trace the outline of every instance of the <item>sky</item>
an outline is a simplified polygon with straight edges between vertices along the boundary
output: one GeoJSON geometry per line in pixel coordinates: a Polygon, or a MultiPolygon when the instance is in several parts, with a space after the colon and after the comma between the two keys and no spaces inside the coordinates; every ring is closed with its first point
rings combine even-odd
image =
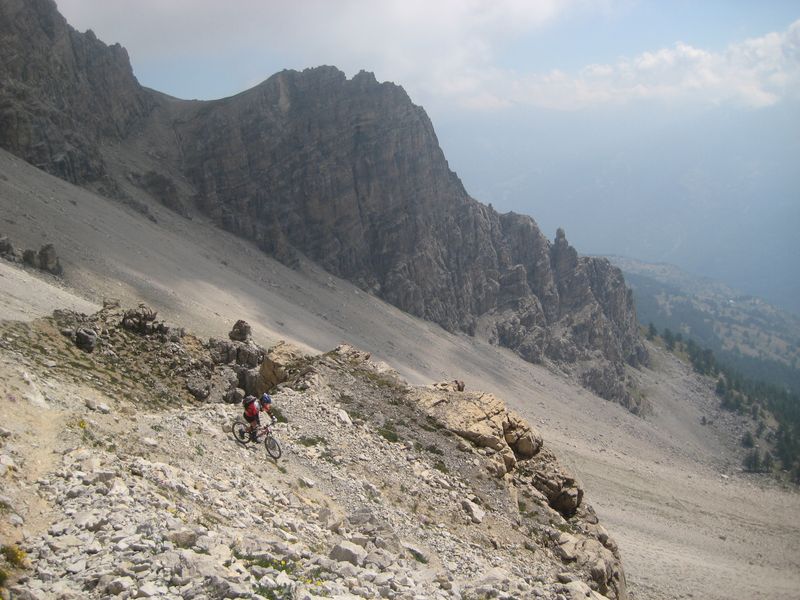
{"type": "Polygon", "coordinates": [[[106,43],[118,42],[127,48],[140,83],[177,97],[208,99],[234,95],[282,70],[333,64],[351,76],[363,69],[403,86],[414,102],[427,109],[450,164],[472,196],[502,211],[512,210],[532,215],[549,237],[561,226],[581,253],[621,254],[653,262],[670,262],[697,274],[714,277],[800,313],[800,159],[800,5],[797,1],[477,0],[300,0],[292,3],[263,0],[136,0],[57,0],[60,11],[76,29],[91,29],[106,43]]]}

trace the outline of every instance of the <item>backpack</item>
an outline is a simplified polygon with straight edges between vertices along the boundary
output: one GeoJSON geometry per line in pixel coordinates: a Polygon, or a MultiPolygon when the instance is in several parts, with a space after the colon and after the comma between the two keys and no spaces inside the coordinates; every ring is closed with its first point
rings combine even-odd
{"type": "Polygon", "coordinates": [[[259,414],[259,409],[258,405],[254,396],[247,396],[243,401],[244,411],[246,416],[253,417],[259,414]]]}

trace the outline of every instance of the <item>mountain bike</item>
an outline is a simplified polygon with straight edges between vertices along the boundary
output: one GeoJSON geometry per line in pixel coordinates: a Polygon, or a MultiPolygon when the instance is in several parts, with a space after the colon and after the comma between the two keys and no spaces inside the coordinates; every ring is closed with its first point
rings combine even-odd
{"type": "Polygon", "coordinates": [[[251,442],[256,443],[264,442],[266,451],[269,456],[277,460],[282,454],[282,450],[278,441],[272,433],[272,423],[270,422],[256,429],[254,437],[251,433],[249,424],[241,420],[237,420],[233,425],[232,430],[233,435],[237,442],[245,445],[251,442]]]}

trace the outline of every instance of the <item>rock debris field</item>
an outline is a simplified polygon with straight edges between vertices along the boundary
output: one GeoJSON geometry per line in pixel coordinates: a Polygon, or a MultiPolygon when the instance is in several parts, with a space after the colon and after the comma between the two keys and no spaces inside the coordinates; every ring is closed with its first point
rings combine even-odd
{"type": "Polygon", "coordinates": [[[229,339],[204,341],[154,318],[122,324],[132,313],[112,304],[92,316],[64,311],[29,324],[7,322],[0,326],[1,386],[2,541],[18,560],[1,559],[12,598],[432,598],[628,598],[617,547],[583,497],[583,488],[557,461],[538,432],[494,396],[464,389],[460,382],[410,387],[390,367],[347,345],[314,357],[284,344],[263,350],[240,331],[229,339]],[[277,462],[268,457],[262,444],[241,444],[231,435],[231,424],[241,415],[240,395],[271,385],[280,420],[274,430],[285,451],[277,462]],[[247,347],[261,360],[252,368],[237,363],[247,347]]]}

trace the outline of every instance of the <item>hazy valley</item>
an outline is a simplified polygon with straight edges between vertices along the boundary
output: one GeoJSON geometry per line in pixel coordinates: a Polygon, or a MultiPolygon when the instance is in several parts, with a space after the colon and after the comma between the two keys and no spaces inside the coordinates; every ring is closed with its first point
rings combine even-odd
{"type": "Polygon", "coordinates": [[[703,347],[712,349],[719,359],[747,376],[790,388],[797,394],[800,388],[800,319],[755,297],[739,293],[718,282],[689,275],[670,265],[654,265],[619,257],[610,259],[625,272],[627,281],[634,290],[638,318],[644,326],[652,322],[660,331],[667,328],[694,340],[703,347]]]}

